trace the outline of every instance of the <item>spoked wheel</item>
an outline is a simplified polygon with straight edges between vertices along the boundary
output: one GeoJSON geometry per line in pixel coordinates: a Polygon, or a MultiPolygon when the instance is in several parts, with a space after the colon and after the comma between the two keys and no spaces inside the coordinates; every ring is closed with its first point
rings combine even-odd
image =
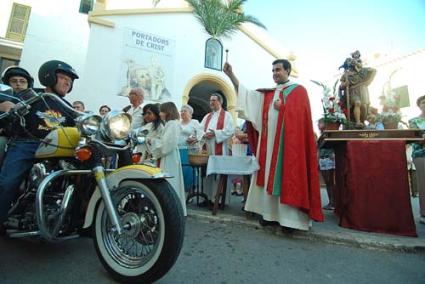
{"type": "Polygon", "coordinates": [[[102,263],[115,279],[127,283],[137,282],[139,283],[152,282],[162,277],[174,264],[180,252],[184,235],[184,222],[183,211],[178,197],[166,180],[154,180],[145,182],[127,181],[122,183],[118,189],[110,192],[124,228],[123,232],[120,236],[113,227],[103,202],[100,202],[96,211],[95,228],[95,236],[94,240],[97,253],[102,263]]]}

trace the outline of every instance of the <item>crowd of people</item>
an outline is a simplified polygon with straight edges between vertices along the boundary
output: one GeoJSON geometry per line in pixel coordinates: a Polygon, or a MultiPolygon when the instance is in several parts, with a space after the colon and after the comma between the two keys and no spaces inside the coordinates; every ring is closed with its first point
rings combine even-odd
{"type": "MultiPolygon", "coordinates": [[[[231,144],[246,143],[248,148],[247,155],[255,155],[260,167],[252,176],[244,210],[260,215],[260,225],[279,225],[286,229],[309,230],[313,221],[324,221],[321,204],[319,177],[320,170],[326,184],[329,202],[323,209],[335,209],[334,190],[334,153],[321,151],[318,155],[312,122],[310,106],[306,89],[302,86],[289,80],[291,65],[288,60],[279,59],[273,62],[272,75],[277,87],[269,89],[250,90],[240,83],[230,64],[226,62],[223,69],[233,84],[237,95],[237,110],[245,122],[239,129],[234,127],[232,115],[224,109],[222,93],[211,93],[209,101],[211,111],[200,122],[192,118],[194,110],[190,105],[183,105],[179,111],[173,102],[158,104],[144,104],[144,91],[139,88],[132,88],[128,95],[130,104],[122,109],[132,116],[132,133],[146,133],[146,142],[135,147],[132,153],[139,154],[139,159],[133,162],[154,164],[173,176],[169,181],[179,197],[186,216],[186,195],[193,190],[195,175],[189,165],[188,156],[190,152],[200,153],[203,149],[210,155],[230,155],[231,144]]],[[[57,124],[52,125],[45,122],[48,110],[35,103],[26,131],[16,126],[0,124],[0,160],[2,164],[0,175],[0,227],[6,221],[8,209],[16,197],[17,189],[34,162],[34,154],[40,142],[37,138],[43,138],[51,129],[60,125],[73,126],[75,121],[53,101],[49,105],[55,112],[57,124]]],[[[45,87],[44,91],[56,94],[65,102],[80,112],[87,112],[83,101],[74,101],[71,105],[65,99],[78,76],[74,69],[65,62],[51,60],[41,66],[38,75],[40,83],[45,87]]],[[[25,89],[33,87],[34,79],[24,68],[14,66],[5,70],[2,76],[2,83],[11,86],[16,96],[25,89]]],[[[425,223],[425,158],[425,148],[423,144],[415,144],[412,155],[414,164],[421,173],[417,178],[420,199],[421,221],[425,223]]],[[[423,113],[409,122],[412,128],[425,129],[425,96],[419,98],[417,104],[423,113]]],[[[218,178],[208,176],[205,182],[209,205],[215,199],[218,178]]],[[[0,101],[0,111],[7,112],[15,105],[13,99],[0,101]]],[[[108,105],[101,105],[98,111],[102,118],[112,110],[108,105]]],[[[234,177],[235,194],[240,195],[240,179],[234,177]]],[[[319,130],[323,127],[319,120],[319,130]]]]}

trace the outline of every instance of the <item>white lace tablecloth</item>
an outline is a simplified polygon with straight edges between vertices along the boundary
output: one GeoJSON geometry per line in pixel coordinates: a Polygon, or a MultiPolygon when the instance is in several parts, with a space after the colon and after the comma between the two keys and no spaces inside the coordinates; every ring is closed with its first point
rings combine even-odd
{"type": "Polygon", "coordinates": [[[222,174],[245,175],[249,175],[258,170],[259,168],[259,164],[254,156],[219,156],[211,155],[208,160],[207,171],[207,176],[211,174],[222,174]]]}

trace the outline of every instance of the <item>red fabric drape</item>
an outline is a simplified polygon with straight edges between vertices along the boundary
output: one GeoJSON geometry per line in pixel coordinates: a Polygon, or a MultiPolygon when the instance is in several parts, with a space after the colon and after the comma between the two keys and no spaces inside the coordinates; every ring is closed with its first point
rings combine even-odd
{"type": "Polygon", "coordinates": [[[345,144],[342,144],[336,148],[336,193],[337,205],[336,212],[340,219],[340,226],[363,231],[393,234],[407,236],[417,236],[413,217],[409,192],[407,167],[404,141],[349,141],[345,144]]]}

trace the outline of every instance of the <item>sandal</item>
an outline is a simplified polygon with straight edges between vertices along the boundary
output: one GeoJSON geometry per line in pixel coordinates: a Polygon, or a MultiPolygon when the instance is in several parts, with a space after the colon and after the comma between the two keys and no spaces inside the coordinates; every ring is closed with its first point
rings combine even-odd
{"type": "Polygon", "coordinates": [[[322,208],[325,210],[335,210],[335,207],[330,205],[330,204],[327,205],[322,208]]]}

